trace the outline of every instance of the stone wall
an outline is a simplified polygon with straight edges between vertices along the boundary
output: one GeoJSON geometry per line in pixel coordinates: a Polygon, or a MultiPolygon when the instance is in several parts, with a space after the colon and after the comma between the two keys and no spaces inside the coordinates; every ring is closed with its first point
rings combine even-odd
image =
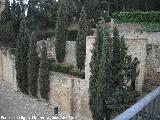
{"type": "Polygon", "coordinates": [[[15,89],[17,89],[16,78],[15,62],[15,58],[14,55],[10,54],[9,49],[0,48],[0,80],[4,80],[9,82],[13,84],[15,89]]]}
{"type": "Polygon", "coordinates": [[[5,1],[7,0],[0,0],[0,15],[1,13],[5,7],[5,1]]]}
{"type": "Polygon", "coordinates": [[[131,38],[129,37],[136,38],[143,38],[147,39],[147,44],[149,44],[160,45],[160,32],[148,32],[138,31],[140,30],[142,26],[137,24],[125,23],[121,23],[123,24],[112,24],[112,28],[116,26],[118,29],[121,35],[124,35],[125,38],[131,38]]]}
{"type": "MultiPolygon", "coordinates": [[[[65,54],[64,63],[76,66],[77,62],[76,64],[76,42],[74,41],[66,41],[66,45],[65,54]]],[[[56,60],[55,45],[55,38],[53,37],[46,40],[47,49],[48,57],[50,58],[54,58],[56,60]]],[[[38,41],[37,46],[38,44],[38,53],[40,53],[41,45],[41,41],[38,41]]]]}
{"type": "Polygon", "coordinates": [[[68,64],[70,64],[76,66],[77,65],[76,58],[76,42],[74,41],[66,41],[66,48],[65,57],[65,61],[64,62],[68,64]]]}
{"type": "Polygon", "coordinates": [[[144,81],[145,73],[146,61],[147,53],[146,49],[147,43],[147,39],[139,38],[127,38],[125,41],[128,48],[128,55],[131,55],[133,59],[134,58],[137,57],[140,62],[140,63],[137,68],[139,70],[139,74],[136,81],[136,88],[137,90],[142,92],[144,81]]]}
{"type": "Polygon", "coordinates": [[[80,105],[80,94],[81,88],[80,83],[82,79],[77,78],[69,75],[53,72],[51,72],[50,79],[50,87],[49,98],[50,104],[54,105],[59,107],[60,111],[64,112],[75,117],[79,117],[80,105]]]}
{"type": "Polygon", "coordinates": [[[117,27],[120,32],[121,35],[123,35],[128,38],[128,37],[137,38],[143,38],[147,39],[147,57],[146,61],[145,78],[145,84],[149,79],[150,83],[146,83],[148,84],[158,82],[160,79],[160,48],[160,32],[143,32],[138,30],[140,30],[142,26],[141,25],[128,23],[116,24],[112,23],[112,29],[115,25],[117,27]]]}

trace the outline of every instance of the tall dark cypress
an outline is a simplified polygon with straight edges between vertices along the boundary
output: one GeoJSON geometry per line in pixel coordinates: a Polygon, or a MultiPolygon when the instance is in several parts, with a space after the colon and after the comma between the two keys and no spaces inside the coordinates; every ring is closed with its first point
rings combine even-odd
{"type": "Polygon", "coordinates": [[[65,0],[60,0],[59,3],[60,3],[57,14],[57,19],[56,34],[56,57],[58,62],[62,62],[64,61],[65,53],[66,40],[68,39],[68,21],[67,10],[66,6],[65,2],[66,4],[65,0]]]}
{"type": "Polygon", "coordinates": [[[37,45],[37,41],[34,33],[32,33],[30,39],[29,45],[28,60],[28,87],[29,95],[31,95],[35,97],[37,96],[37,84],[38,86],[37,82],[38,76],[39,64],[39,60],[38,55],[36,49],[37,45]]]}
{"type": "Polygon", "coordinates": [[[27,27],[25,18],[23,18],[20,25],[20,29],[18,35],[17,41],[17,45],[16,50],[17,48],[16,55],[16,77],[18,86],[21,92],[28,93],[28,77],[27,72],[28,64],[27,66],[28,57],[29,41],[29,31],[27,27]]]}
{"type": "Polygon", "coordinates": [[[81,70],[84,68],[85,64],[86,49],[86,45],[87,29],[88,29],[87,24],[87,18],[84,7],[82,7],[82,10],[80,16],[79,23],[79,27],[78,34],[76,42],[77,43],[76,46],[76,53],[77,59],[76,57],[77,63],[77,67],[81,70]]]}
{"type": "Polygon", "coordinates": [[[49,78],[49,70],[48,66],[49,68],[48,64],[47,51],[46,44],[44,40],[43,39],[42,44],[41,56],[40,60],[39,73],[39,78],[40,92],[41,98],[48,100],[49,86],[50,85],[49,78]]]}
{"type": "Polygon", "coordinates": [[[97,27],[97,37],[95,41],[94,47],[92,51],[92,56],[90,65],[91,71],[90,81],[89,86],[89,101],[90,109],[92,113],[93,120],[103,120],[104,116],[103,116],[98,112],[100,112],[99,110],[101,109],[101,112],[103,108],[100,108],[99,109],[100,97],[99,99],[98,94],[97,92],[99,88],[98,87],[99,79],[98,81],[100,66],[99,68],[100,64],[100,60],[102,56],[102,45],[104,41],[105,27],[105,23],[103,18],[102,20],[98,22],[97,27]]]}

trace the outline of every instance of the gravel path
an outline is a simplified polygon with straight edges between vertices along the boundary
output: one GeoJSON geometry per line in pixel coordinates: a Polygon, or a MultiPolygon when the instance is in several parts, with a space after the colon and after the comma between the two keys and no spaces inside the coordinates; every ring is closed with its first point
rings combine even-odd
{"type": "Polygon", "coordinates": [[[5,82],[0,80],[0,120],[2,119],[3,120],[3,117],[6,117],[6,119],[4,120],[54,120],[53,116],[54,116],[53,106],[48,109],[48,104],[45,102],[38,100],[34,98],[32,98],[19,92],[16,92],[13,88],[12,84],[5,82]],[[26,117],[25,118],[25,119],[21,117],[22,118],[17,118],[20,116],[26,117]],[[37,118],[35,119],[33,118],[34,115],[37,118]],[[44,117],[46,118],[43,118],[44,117]]]}

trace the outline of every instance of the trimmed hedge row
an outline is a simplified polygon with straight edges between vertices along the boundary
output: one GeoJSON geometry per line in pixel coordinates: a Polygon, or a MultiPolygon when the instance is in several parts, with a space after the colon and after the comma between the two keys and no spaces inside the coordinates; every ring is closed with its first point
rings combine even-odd
{"type": "Polygon", "coordinates": [[[79,71],[81,70],[76,69],[71,65],[56,63],[55,61],[49,60],[49,70],[52,71],[63,73],[72,75],[76,77],[78,77],[84,79],[85,77],[85,72],[83,71],[79,71]]]}
{"type": "Polygon", "coordinates": [[[116,22],[121,23],[143,23],[141,22],[146,23],[160,23],[160,11],[143,12],[141,12],[143,11],[135,11],[131,12],[116,12],[112,14],[112,16],[115,20],[116,22]]]}

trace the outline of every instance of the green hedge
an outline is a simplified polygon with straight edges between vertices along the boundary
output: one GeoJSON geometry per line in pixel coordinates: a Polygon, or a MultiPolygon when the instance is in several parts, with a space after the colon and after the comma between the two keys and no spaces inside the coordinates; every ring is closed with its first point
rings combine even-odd
{"type": "Polygon", "coordinates": [[[112,14],[113,20],[114,18],[116,22],[121,23],[160,23],[160,11],[143,12],[141,11],[134,11],[132,12],[116,12],[112,14]]]}
{"type": "Polygon", "coordinates": [[[49,67],[50,71],[53,71],[63,73],[72,75],[76,77],[78,77],[84,79],[85,77],[85,72],[84,71],[80,71],[80,70],[74,68],[72,65],[64,64],[57,63],[53,60],[49,60],[49,67]]]}

